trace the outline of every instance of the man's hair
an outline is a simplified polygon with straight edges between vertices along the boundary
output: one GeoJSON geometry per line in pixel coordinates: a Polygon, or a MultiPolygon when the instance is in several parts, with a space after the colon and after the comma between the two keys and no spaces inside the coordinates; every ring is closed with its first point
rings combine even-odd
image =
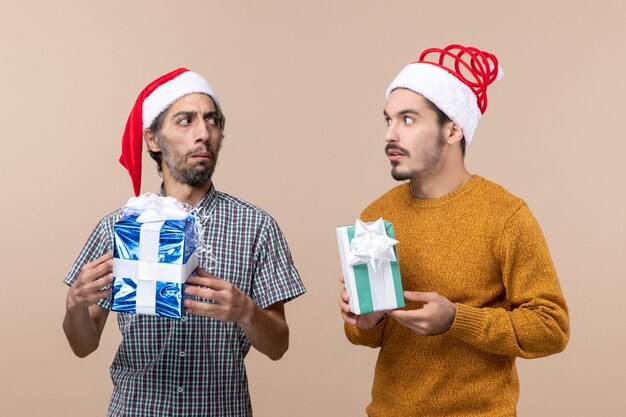
{"type": "MultiPolygon", "coordinates": [[[[439,126],[441,129],[446,123],[452,121],[446,114],[433,103],[429,100],[425,98],[428,107],[436,113],[439,126]]],[[[465,155],[466,141],[464,135],[460,142],[460,146],[463,158],[465,155]]]]}
{"type": "MultiPolygon", "coordinates": [[[[157,116],[149,127],[149,131],[153,133],[157,137],[160,132],[162,128],[165,115],[171,106],[171,105],[166,108],[157,116]]],[[[162,171],[162,152],[155,152],[149,149],[148,148],[148,152],[150,156],[156,163],[158,172],[161,173],[162,171]]],[[[224,131],[225,122],[225,118],[222,113],[218,110],[219,118],[218,124],[221,130],[224,131]]]]}

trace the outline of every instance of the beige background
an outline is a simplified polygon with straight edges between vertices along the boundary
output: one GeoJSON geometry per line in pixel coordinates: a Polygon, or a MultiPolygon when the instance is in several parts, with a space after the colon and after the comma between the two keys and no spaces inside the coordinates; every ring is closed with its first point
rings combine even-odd
{"type": "MultiPolygon", "coordinates": [[[[0,219],[2,264],[0,414],[8,416],[104,416],[111,389],[108,368],[120,339],[113,317],[109,321],[99,350],[86,359],[74,358],[61,331],[66,291],[62,279],[94,225],[105,214],[123,204],[132,192],[129,179],[117,161],[123,124],[140,88],[157,76],[182,65],[204,74],[216,89],[227,115],[226,139],[215,179],[217,188],[256,203],[279,219],[309,293],[286,306],[291,330],[291,349],[281,361],[273,362],[252,351],[247,360],[253,406],[257,416],[363,415],[369,396],[376,351],[350,345],[344,338],[336,303],[340,270],[334,227],[353,221],[367,203],[394,185],[382,150],[384,90],[395,74],[424,48],[458,42],[479,46],[498,55],[507,75],[489,89],[489,108],[467,153],[469,169],[499,183],[528,201],[546,235],[571,311],[572,337],[565,353],[533,361],[518,360],[522,383],[519,416],[626,416],[626,349],[624,295],[626,288],[625,154],[624,115],[624,7],[622,1],[433,2],[403,1],[122,1],[0,1],[0,109],[2,212],[0,219]]],[[[144,190],[154,190],[159,182],[152,162],[146,159],[144,190]]]]}

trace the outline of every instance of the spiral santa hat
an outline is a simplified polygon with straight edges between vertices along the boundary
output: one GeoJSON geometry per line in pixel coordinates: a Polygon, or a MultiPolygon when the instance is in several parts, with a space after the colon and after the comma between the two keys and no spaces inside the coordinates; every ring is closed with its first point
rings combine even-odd
{"type": "Polygon", "coordinates": [[[431,48],[423,51],[418,60],[406,66],[395,78],[387,89],[386,95],[388,98],[392,91],[398,88],[405,88],[422,95],[433,103],[455,123],[463,129],[465,139],[467,144],[471,143],[473,135],[482,114],[487,110],[487,87],[497,79],[502,78],[503,72],[495,55],[477,48],[453,44],[442,49],[438,48],[431,48]]]}
{"type": "Polygon", "coordinates": [[[215,103],[217,110],[221,112],[221,107],[212,87],[202,76],[185,68],[179,68],[156,79],[142,90],[130,112],[122,139],[122,151],[119,161],[128,171],[132,181],[135,196],[139,196],[141,187],[143,130],[149,127],[157,117],[173,103],[187,94],[200,93],[209,95],[215,103]]]}

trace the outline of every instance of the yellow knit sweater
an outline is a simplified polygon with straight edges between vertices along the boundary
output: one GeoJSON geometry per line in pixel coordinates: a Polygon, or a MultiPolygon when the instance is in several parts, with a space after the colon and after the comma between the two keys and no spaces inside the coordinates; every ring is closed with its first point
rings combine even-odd
{"type": "MultiPolygon", "coordinates": [[[[496,184],[474,175],[463,187],[441,198],[429,200],[412,198],[408,183],[393,188],[364,210],[362,220],[373,221],[381,217],[394,224],[398,256],[404,289],[412,291],[437,292],[458,305],[453,325],[446,333],[436,336],[418,336],[387,316],[373,329],[364,330],[345,324],[346,334],[351,343],[380,348],[375,371],[371,402],[367,408],[368,415],[374,417],[431,416],[514,417],[519,389],[514,357],[534,358],[552,354],[565,349],[569,336],[568,312],[543,234],[526,204],[496,184]]],[[[408,302],[406,309],[420,308],[416,303],[408,302]]]]}

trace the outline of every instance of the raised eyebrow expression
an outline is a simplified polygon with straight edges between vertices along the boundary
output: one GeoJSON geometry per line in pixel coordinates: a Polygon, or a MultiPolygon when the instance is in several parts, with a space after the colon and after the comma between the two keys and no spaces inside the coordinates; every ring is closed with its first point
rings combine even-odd
{"type": "MultiPolygon", "coordinates": [[[[396,113],[397,117],[402,117],[408,115],[418,116],[421,114],[417,111],[412,109],[404,109],[406,110],[401,110],[396,113]]],[[[385,109],[383,112],[385,119],[389,119],[391,118],[385,109]]]]}
{"type": "MultiPolygon", "coordinates": [[[[172,119],[177,119],[182,116],[186,118],[190,118],[191,119],[199,113],[195,111],[179,111],[172,116],[172,119]]],[[[219,112],[215,111],[209,111],[211,112],[204,113],[204,119],[209,119],[213,118],[217,120],[220,118],[219,112]]]]}
{"type": "MultiPolygon", "coordinates": [[[[405,118],[409,116],[415,121],[415,118],[419,116],[420,114],[418,111],[410,109],[406,109],[400,111],[396,113],[396,117],[399,118],[405,118]]],[[[383,113],[385,122],[389,126],[392,118],[388,115],[388,114],[384,109],[383,113]]]]}

